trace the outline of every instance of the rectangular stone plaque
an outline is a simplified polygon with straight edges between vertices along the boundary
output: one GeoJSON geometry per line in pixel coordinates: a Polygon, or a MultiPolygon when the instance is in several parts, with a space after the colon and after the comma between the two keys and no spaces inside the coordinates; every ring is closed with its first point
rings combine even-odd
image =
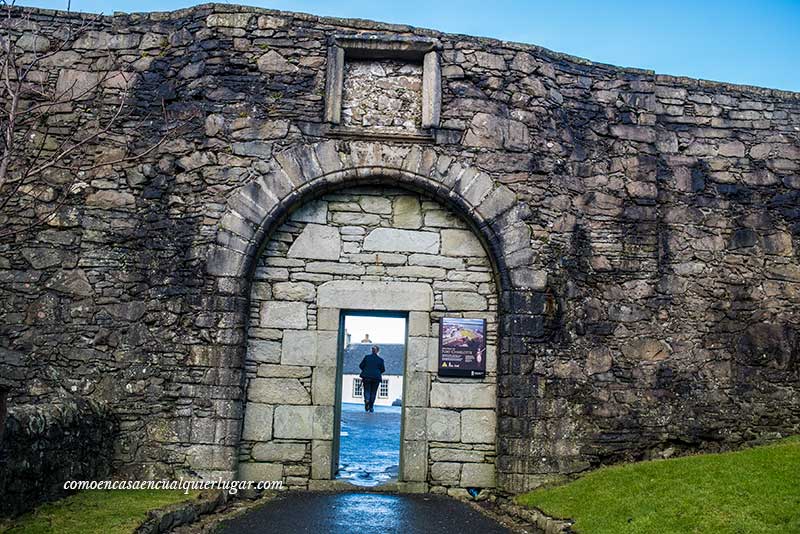
{"type": "Polygon", "coordinates": [[[439,376],[450,376],[484,378],[486,368],[486,320],[449,317],[441,318],[440,330],[438,372],[439,376]]]}

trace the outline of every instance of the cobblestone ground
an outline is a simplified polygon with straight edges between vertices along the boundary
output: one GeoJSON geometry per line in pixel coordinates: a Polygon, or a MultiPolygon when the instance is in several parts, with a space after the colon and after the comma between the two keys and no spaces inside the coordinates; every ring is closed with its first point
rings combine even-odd
{"type": "Polygon", "coordinates": [[[339,468],[338,477],[360,486],[375,486],[396,479],[399,466],[400,427],[401,407],[375,406],[375,413],[366,413],[362,404],[342,403],[342,409],[339,468]]]}
{"type": "Polygon", "coordinates": [[[447,534],[458,533],[504,534],[511,532],[498,523],[474,510],[465,503],[442,496],[428,495],[405,495],[370,493],[323,493],[290,492],[242,516],[223,523],[217,532],[221,534],[243,534],[268,532],[293,533],[357,533],[361,534],[386,533],[420,534],[427,533],[447,534]]]}

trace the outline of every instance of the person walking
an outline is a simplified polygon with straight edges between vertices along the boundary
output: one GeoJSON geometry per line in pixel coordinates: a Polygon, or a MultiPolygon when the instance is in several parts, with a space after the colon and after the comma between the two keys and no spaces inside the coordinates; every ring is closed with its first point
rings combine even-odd
{"type": "Polygon", "coordinates": [[[385,371],[385,366],[384,361],[379,355],[380,349],[377,345],[373,345],[370,354],[365,355],[359,366],[361,370],[360,376],[362,380],[365,407],[365,411],[370,412],[374,412],[374,403],[376,399],[377,391],[382,379],[382,375],[385,371]]]}

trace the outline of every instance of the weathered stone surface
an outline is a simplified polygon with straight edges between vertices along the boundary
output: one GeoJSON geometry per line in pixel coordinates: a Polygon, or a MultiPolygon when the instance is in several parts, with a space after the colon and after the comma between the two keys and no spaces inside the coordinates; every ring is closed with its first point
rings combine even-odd
{"type": "Polygon", "coordinates": [[[383,228],[371,231],[364,240],[364,250],[390,252],[417,252],[435,254],[439,252],[440,237],[438,233],[383,228]]]}
{"type": "Polygon", "coordinates": [[[307,325],[307,304],[299,302],[282,302],[270,301],[263,304],[260,311],[260,326],[267,328],[285,328],[304,329],[307,325]]]}
{"type": "Polygon", "coordinates": [[[393,205],[392,218],[393,227],[400,228],[417,229],[421,227],[423,222],[419,199],[414,196],[404,196],[396,198],[393,205]]]}
{"type": "Polygon", "coordinates": [[[317,306],[321,307],[351,309],[385,310],[389,309],[402,310],[429,311],[433,305],[433,293],[429,284],[414,282],[340,281],[331,281],[321,285],[318,289],[317,306]]]}
{"type": "Polygon", "coordinates": [[[314,302],[316,294],[316,287],[312,284],[308,282],[277,282],[272,287],[272,295],[274,299],[278,300],[314,302]]]}
{"type": "Polygon", "coordinates": [[[462,468],[461,475],[461,487],[495,487],[495,465],[486,463],[465,463],[462,468]]]}
{"type": "Polygon", "coordinates": [[[281,347],[281,365],[292,365],[311,366],[316,364],[317,359],[318,335],[316,331],[296,330],[285,330],[281,347]]]}
{"type": "Polygon", "coordinates": [[[242,435],[242,440],[263,441],[268,441],[272,439],[273,407],[259,403],[251,402],[246,405],[242,435]]]}
{"type": "Polygon", "coordinates": [[[586,362],[586,372],[591,375],[593,374],[604,373],[610,370],[612,366],[613,360],[610,350],[604,347],[597,347],[589,351],[586,362]]]}
{"type": "Polygon", "coordinates": [[[327,202],[317,201],[313,201],[303,205],[291,214],[290,220],[300,222],[323,224],[327,223],[328,207],[327,202]]]}
{"type": "Polygon", "coordinates": [[[262,481],[272,481],[283,480],[283,466],[279,463],[251,462],[241,462],[239,465],[238,476],[238,480],[262,481]]]}
{"type": "Polygon", "coordinates": [[[257,59],[257,64],[258,68],[261,72],[271,74],[291,74],[297,71],[298,68],[285,59],[281,54],[274,50],[270,50],[257,59]]]}
{"type": "Polygon", "coordinates": [[[636,360],[648,362],[652,362],[661,361],[670,357],[671,349],[669,345],[663,341],[652,339],[647,339],[643,338],[630,341],[621,347],[624,356],[632,360],[636,360]]]}
{"type": "Polygon", "coordinates": [[[257,443],[253,446],[252,453],[253,459],[260,462],[276,462],[280,463],[288,461],[298,461],[302,460],[306,452],[306,445],[299,443],[283,443],[271,441],[264,443],[257,443]]]}
{"type": "Polygon", "coordinates": [[[463,257],[470,256],[481,256],[485,255],[482,245],[473,232],[466,230],[456,230],[446,229],[441,231],[442,245],[441,253],[447,256],[463,257]]]}
{"type": "Polygon", "coordinates": [[[463,410],[461,413],[461,441],[465,443],[494,443],[496,435],[496,416],[494,410],[463,410]]]}
{"type": "Polygon", "coordinates": [[[455,383],[435,383],[431,384],[430,398],[430,405],[433,407],[450,408],[494,408],[496,403],[495,398],[495,386],[492,384],[487,384],[478,382],[465,384],[455,383]]]}
{"type": "Polygon", "coordinates": [[[426,416],[427,428],[427,438],[432,441],[455,442],[460,441],[461,435],[461,429],[460,414],[456,411],[452,410],[434,409],[429,409],[426,416]]]}
{"type": "Polygon", "coordinates": [[[444,306],[448,310],[466,311],[481,310],[486,310],[488,305],[486,298],[478,294],[467,292],[446,291],[442,293],[444,306]]]}
{"type": "Polygon", "coordinates": [[[280,405],[275,408],[273,429],[275,438],[296,439],[311,439],[314,420],[314,413],[315,407],[311,406],[300,406],[280,405]]]}
{"type": "Polygon", "coordinates": [[[316,259],[321,260],[338,260],[341,252],[341,240],[339,232],[336,228],[328,226],[313,224],[308,224],[301,234],[297,238],[293,243],[288,252],[287,256],[292,258],[316,259]]]}
{"type": "Polygon", "coordinates": [[[248,389],[248,399],[252,402],[274,404],[310,404],[311,398],[306,389],[299,380],[291,378],[256,378],[251,380],[248,389]]]}
{"type": "Polygon", "coordinates": [[[503,148],[513,151],[527,150],[530,142],[528,128],[520,122],[484,113],[478,113],[473,117],[470,127],[464,138],[465,145],[470,146],[492,148],[503,148]]]}
{"type": "Polygon", "coordinates": [[[461,475],[461,463],[451,462],[436,462],[431,465],[431,476],[433,480],[449,483],[458,483],[461,475]]]}
{"type": "Polygon", "coordinates": [[[61,292],[81,296],[91,296],[94,292],[92,287],[84,270],[80,269],[59,271],[55,274],[45,283],[45,287],[61,292]]]}
{"type": "Polygon", "coordinates": [[[254,361],[268,363],[277,363],[280,361],[281,349],[281,343],[277,342],[257,339],[251,339],[248,343],[248,358],[254,361]]]}
{"type": "Polygon", "coordinates": [[[87,205],[103,208],[123,208],[133,206],[135,203],[135,199],[132,194],[125,192],[120,192],[108,190],[103,190],[92,194],[86,199],[87,205]]]}

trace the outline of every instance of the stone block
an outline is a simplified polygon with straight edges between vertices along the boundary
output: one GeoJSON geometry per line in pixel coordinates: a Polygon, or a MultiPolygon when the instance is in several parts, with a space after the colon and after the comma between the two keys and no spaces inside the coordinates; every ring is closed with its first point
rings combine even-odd
{"type": "Polygon", "coordinates": [[[311,201],[304,204],[290,215],[289,221],[321,224],[327,224],[328,207],[328,203],[324,201],[315,200],[317,201],[311,201]]]}
{"type": "Polygon", "coordinates": [[[486,454],[482,451],[461,449],[459,448],[443,448],[437,447],[430,450],[430,458],[435,462],[439,461],[450,462],[470,463],[483,462],[486,454]]]}
{"type": "Polygon", "coordinates": [[[465,463],[462,468],[460,486],[465,488],[474,487],[495,487],[495,465],[487,463],[465,463]]]}
{"type": "Polygon", "coordinates": [[[324,367],[318,366],[313,370],[312,389],[312,403],[316,405],[333,405],[335,401],[336,375],[336,367],[324,367]]]}
{"type": "Polygon", "coordinates": [[[301,233],[294,241],[288,251],[287,257],[292,258],[314,259],[319,260],[338,260],[341,253],[341,238],[338,228],[330,226],[314,224],[308,224],[301,233]]]}
{"type": "Polygon", "coordinates": [[[403,481],[415,481],[424,482],[427,477],[427,443],[424,441],[403,441],[403,481]]]}
{"type": "Polygon", "coordinates": [[[339,331],[340,311],[338,308],[318,308],[317,313],[317,330],[339,331]]]}
{"type": "Polygon", "coordinates": [[[412,337],[421,336],[428,336],[430,333],[430,314],[423,312],[410,312],[408,316],[408,321],[407,325],[408,331],[408,336],[412,337]]]}
{"type": "Polygon", "coordinates": [[[428,338],[422,337],[409,337],[406,353],[406,358],[405,369],[408,371],[416,371],[423,372],[428,370],[428,338]]]}
{"type": "Polygon", "coordinates": [[[422,372],[407,372],[404,384],[404,405],[408,407],[426,407],[428,404],[428,399],[429,377],[428,373],[422,372]]]}
{"type": "Polygon", "coordinates": [[[389,267],[385,270],[389,276],[396,277],[415,278],[438,279],[442,280],[446,278],[446,272],[444,269],[435,267],[415,266],[398,266],[396,267],[389,267]]]}
{"type": "Polygon", "coordinates": [[[312,374],[311,367],[302,367],[290,365],[260,364],[257,369],[257,377],[274,378],[309,378],[312,374]]]}
{"type": "Polygon", "coordinates": [[[279,300],[313,302],[316,296],[316,289],[314,285],[308,282],[276,282],[272,287],[274,299],[279,300]]]}
{"type": "Polygon", "coordinates": [[[307,304],[300,302],[269,301],[261,304],[259,323],[262,328],[276,328],[303,329],[307,328],[307,304]]]}
{"type": "Polygon", "coordinates": [[[478,294],[470,292],[463,292],[447,291],[442,293],[443,303],[445,307],[448,311],[482,311],[488,309],[488,302],[486,298],[478,294]]]}
{"type": "Polygon", "coordinates": [[[380,214],[392,214],[392,205],[391,200],[383,197],[375,196],[363,196],[359,198],[358,202],[361,208],[367,213],[380,214]]]}
{"type": "Polygon", "coordinates": [[[275,407],[274,412],[273,433],[275,438],[294,439],[311,439],[313,433],[314,415],[315,407],[311,406],[302,406],[280,405],[275,407]]]}
{"type": "Polygon", "coordinates": [[[276,481],[283,480],[283,466],[278,463],[250,462],[242,462],[239,464],[238,479],[248,481],[276,481]]]}
{"type": "Polygon", "coordinates": [[[321,273],[337,275],[341,275],[360,276],[365,274],[365,267],[361,265],[332,262],[317,261],[308,263],[306,267],[306,271],[312,273],[321,273]]]}
{"type": "Polygon", "coordinates": [[[268,405],[251,402],[246,402],[242,435],[242,440],[263,441],[268,441],[272,439],[273,407],[268,405]]]}
{"type": "Polygon", "coordinates": [[[462,463],[452,462],[434,462],[431,466],[431,476],[432,480],[447,483],[457,484],[460,480],[462,463]]]}
{"type": "Polygon", "coordinates": [[[281,462],[298,461],[302,460],[306,452],[306,445],[302,443],[279,443],[272,441],[264,443],[257,443],[253,446],[252,453],[252,457],[259,462],[281,462]]]}
{"type": "Polygon", "coordinates": [[[281,346],[280,342],[252,339],[248,341],[247,360],[251,361],[267,363],[276,363],[280,362],[281,346]]]}
{"type": "Polygon", "coordinates": [[[404,435],[401,437],[405,440],[422,440],[426,439],[426,417],[428,409],[421,407],[406,407],[404,418],[404,435]]]}
{"type": "Polygon", "coordinates": [[[291,74],[297,71],[297,67],[289,62],[280,54],[274,50],[270,50],[260,57],[256,62],[259,70],[262,72],[272,74],[291,74]]]}
{"type": "Polygon", "coordinates": [[[460,441],[461,433],[461,424],[460,415],[458,411],[432,408],[428,410],[426,418],[427,438],[430,441],[455,442],[460,441]]]}
{"type": "Polygon", "coordinates": [[[398,252],[418,252],[422,253],[435,254],[439,253],[440,239],[439,234],[435,232],[404,230],[389,228],[378,228],[371,231],[364,240],[363,249],[367,251],[398,252]]]}
{"type": "Polygon", "coordinates": [[[392,214],[392,225],[397,228],[416,229],[421,228],[423,220],[421,208],[418,196],[402,196],[394,199],[392,214]]]}
{"type": "Polygon", "coordinates": [[[317,360],[318,340],[318,333],[315,331],[301,330],[285,330],[281,347],[281,356],[280,361],[282,365],[288,365],[311,366],[315,365],[317,360]]]}
{"type": "Polygon", "coordinates": [[[446,256],[461,257],[485,257],[486,253],[482,245],[476,235],[471,230],[447,229],[441,230],[441,242],[442,248],[441,253],[446,256]]]}
{"type": "Polygon", "coordinates": [[[418,266],[437,267],[447,269],[465,269],[465,258],[460,258],[446,257],[438,255],[417,254],[413,254],[408,257],[409,266],[418,266]]]}
{"type": "Polygon", "coordinates": [[[379,215],[363,213],[340,211],[332,214],[332,222],[342,225],[352,225],[375,226],[379,226],[381,222],[381,218],[379,215]]]}
{"type": "Polygon", "coordinates": [[[332,441],[324,440],[313,440],[312,445],[311,478],[319,480],[326,480],[331,478],[332,456],[332,441]]]}
{"type": "Polygon", "coordinates": [[[322,307],[349,309],[413,311],[430,311],[433,306],[433,292],[429,284],[417,282],[390,282],[337,280],[324,283],[318,288],[317,299],[317,306],[322,307]]]}
{"type": "Polygon", "coordinates": [[[461,441],[464,443],[495,443],[496,435],[496,415],[494,410],[463,410],[461,413],[461,441]]]}
{"type": "Polygon", "coordinates": [[[337,363],[337,356],[338,332],[328,331],[318,332],[317,343],[317,356],[316,365],[320,366],[335,367],[337,363]]]}
{"type": "Polygon", "coordinates": [[[310,404],[311,400],[307,390],[299,380],[294,378],[256,378],[251,380],[248,390],[248,401],[272,404],[310,404]]]}
{"type": "Polygon", "coordinates": [[[495,384],[483,383],[448,383],[436,382],[431,385],[430,400],[431,407],[452,408],[495,408],[496,402],[496,388],[495,384]]]}
{"type": "Polygon", "coordinates": [[[314,409],[312,431],[312,437],[315,439],[329,440],[333,439],[334,429],[334,406],[315,406],[314,409]]]}

